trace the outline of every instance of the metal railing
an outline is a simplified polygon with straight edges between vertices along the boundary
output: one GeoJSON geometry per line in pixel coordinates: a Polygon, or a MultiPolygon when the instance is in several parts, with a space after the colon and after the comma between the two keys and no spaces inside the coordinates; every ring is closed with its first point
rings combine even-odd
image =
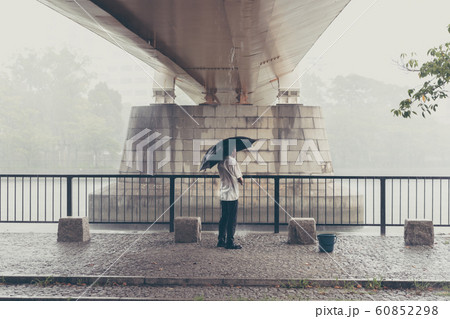
{"type": "MultiPolygon", "coordinates": [[[[0,222],[48,223],[58,222],[59,218],[69,216],[88,216],[91,223],[158,223],[169,224],[172,232],[175,216],[200,216],[203,223],[210,224],[218,223],[221,213],[219,194],[219,177],[215,175],[0,175],[0,222]]],[[[402,226],[405,219],[432,219],[435,226],[450,226],[450,177],[327,176],[257,175],[246,175],[240,191],[238,222],[243,224],[262,225],[273,225],[275,233],[279,232],[281,225],[286,225],[291,217],[312,217],[318,225],[363,226],[378,226],[382,235],[386,233],[386,226],[402,226]]]]}

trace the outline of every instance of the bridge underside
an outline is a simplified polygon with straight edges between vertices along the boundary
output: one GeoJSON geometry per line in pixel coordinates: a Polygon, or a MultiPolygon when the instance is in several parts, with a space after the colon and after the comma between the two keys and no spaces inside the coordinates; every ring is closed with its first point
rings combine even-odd
{"type": "Polygon", "coordinates": [[[242,104],[273,105],[280,90],[286,90],[294,84],[296,78],[289,77],[303,57],[350,0],[338,0],[334,1],[322,0],[263,0],[259,1],[241,0],[180,0],[176,1],[156,0],[38,0],[123,49],[152,67],[164,77],[155,81],[155,87],[170,90],[175,84],[188,94],[196,104],[205,102],[223,104],[238,103],[242,104]]]}

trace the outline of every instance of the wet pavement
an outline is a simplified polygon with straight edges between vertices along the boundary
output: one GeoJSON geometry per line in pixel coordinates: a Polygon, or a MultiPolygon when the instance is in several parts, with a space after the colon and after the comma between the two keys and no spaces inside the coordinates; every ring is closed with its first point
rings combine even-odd
{"type": "Polygon", "coordinates": [[[85,296],[182,300],[369,300],[381,300],[449,300],[448,283],[450,284],[450,236],[446,234],[436,235],[434,247],[423,246],[409,247],[404,245],[403,236],[386,236],[339,235],[334,252],[329,254],[319,253],[317,245],[303,246],[287,244],[287,233],[238,232],[236,238],[244,248],[240,250],[228,250],[216,247],[216,232],[203,232],[201,243],[175,244],[173,233],[165,232],[103,233],[91,233],[91,241],[83,243],[57,243],[55,233],[0,233],[0,279],[5,276],[142,276],[146,278],[185,278],[213,280],[203,286],[173,286],[159,287],[146,285],[126,286],[115,284],[90,287],[87,293],[86,286],[36,282],[30,285],[0,284],[0,297],[23,296],[60,296],[74,298],[84,291],[85,296]],[[419,285],[413,290],[383,289],[369,290],[358,288],[358,281],[363,279],[375,282],[402,280],[414,282],[431,281],[443,283],[440,288],[427,284],[419,285]],[[291,287],[275,285],[255,287],[251,285],[235,286],[213,285],[216,279],[281,280],[305,283],[301,286],[291,287]],[[356,284],[346,287],[308,287],[307,281],[315,279],[348,279],[356,284]]]}
{"type": "Polygon", "coordinates": [[[376,289],[350,288],[339,287],[305,288],[274,287],[236,286],[231,287],[217,286],[189,287],[177,286],[156,287],[150,286],[123,286],[119,285],[101,286],[93,286],[53,284],[43,287],[38,284],[14,285],[0,285],[0,300],[23,299],[35,298],[42,300],[87,300],[91,299],[100,300],[168,300],[179,301],[183,300],[193,301],[197,300],[236,301],[294,301],[321,300],[334,301],[349,300],[361,301],[365,300],[370,301],[374,300],[381,301],[411,301],[415,300],[426,301],[450,301],[450,290],[446,288],[394,289],[376,289]]]}

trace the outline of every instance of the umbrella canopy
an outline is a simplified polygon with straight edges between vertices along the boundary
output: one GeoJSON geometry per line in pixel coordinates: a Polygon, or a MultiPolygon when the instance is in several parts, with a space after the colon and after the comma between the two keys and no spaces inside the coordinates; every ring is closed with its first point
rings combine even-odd
{"type": "Polygon", "coordinates": [[[202,160],[201,164],[200,171],[213,167],[217,164],[222,161],[228,156],[232,154],[233,150],[239,151],[247,149],[251,147],[256,140],[246,137],[240,136],[232,137],[225,139],[208,149],[205,155],[202,160]]]}

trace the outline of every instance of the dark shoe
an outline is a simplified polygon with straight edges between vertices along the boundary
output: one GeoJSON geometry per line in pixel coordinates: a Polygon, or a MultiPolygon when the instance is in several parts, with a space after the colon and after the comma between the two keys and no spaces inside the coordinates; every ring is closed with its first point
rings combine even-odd
{"type": "Polygon", "coordinates": [[[226,245],[225,241],[218,241],[217,247],[226,247],[226,245]]]}
{"type": "Polygon", "coordinates": [[[233,244],[228,244],[224,247],[227,249],[240,249],[243,247],[237,244],[231,243],[233,244]]]}

